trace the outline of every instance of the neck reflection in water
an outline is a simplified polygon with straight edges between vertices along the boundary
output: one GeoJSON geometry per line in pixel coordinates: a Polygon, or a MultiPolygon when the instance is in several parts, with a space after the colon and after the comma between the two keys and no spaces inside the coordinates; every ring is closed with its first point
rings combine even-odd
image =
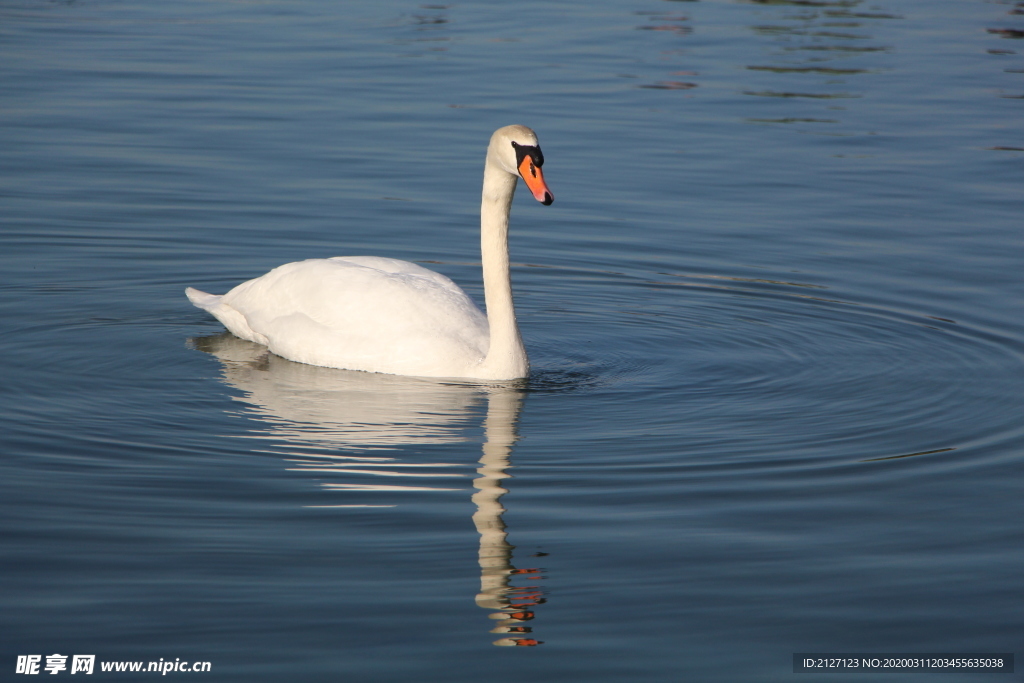
{"type": "MultiPolygon", "coordinates": [[[[514,567],[513,546],[508,543],[501,499],[508,490],[501,485],[507,477],[524,395],[520,385],[506,383],[491,385],[451,384],[431,380],[340,370],[295,363],[270,354],[264,347],[226,333],[189,340],[193,347],[216,356],[222,363],[223,382],[242,392],[236,399],[247,404],[246,416],[261,422],[257,437],[288,447],[289,470],[332,474],[349,481],[323,483],[322,487],[336,492],[458,490],[458,488],[431,485],[434,480],[464,476],[452,471],[462,463],[403,462],[391,457],[371,457],[354,454],[414,445],[468,442],[467,432],[478,424],[480,414],[472,409],[485,399],[484,442],[472,499],[477,509],[472,518],[480,535],[479,558],[482,585],[475,601],[498,624],[490,632],[505,635],[493,643],[500,646],[533,646],[542,643],[531,636],[535,606],[544,603],[540,569],[514,567]],[[367,483],[380,476],[387,484],[367,483]]],[[[395,507],[391,505],[342,505],[308,506],[313,507],[395,507]]]]}
{"type": "Polygon", "coordinates": [[[533,607],[544,602],[541,589],[537,585],[512,586],[512,578],[518,576],[529,582],[537,581],[541,578],[539,569],[516,569],[512,563],[513,546],[508,543],[506,527],[501,515],[506,511],[499,501],[507,491],[500,483],[511,475],[506,473],[516,435],[515,431],[522,402],[522,394],[514,389],[496,390],[492,388],[488,393],[488,409],[484,425],[485,431],[481,466],[477,471],[481,476],[472,482],[477,491],[471,498],[478,508],[472,517],[480,536],[479,562],[481,570],[481,590],[476,599],[477,604],[482,608],[495,611],[490,618],[500,620],[492,632],[511,634],[507,637],[496,641],[495,645],[537,645],[541,642],[527,636],[532,629],[524,624],[534,618],[533,607]]]}

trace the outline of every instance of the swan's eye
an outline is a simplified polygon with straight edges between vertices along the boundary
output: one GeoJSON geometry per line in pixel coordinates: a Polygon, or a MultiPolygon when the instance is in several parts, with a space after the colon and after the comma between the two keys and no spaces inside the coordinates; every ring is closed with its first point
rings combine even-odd
{"type": "MultiPolygon", "coordinates": [[[[524,163],[527,159],[538,168],[543,166],[544,161],[543,156],[538,146],[532,145],[522,145],[512,141],[512,145],[516,153],[516,160],[517,168],[521,169],[524,168],[524,163]]],[[[534,170],[531,167],[531,172],[534,170]]]]}

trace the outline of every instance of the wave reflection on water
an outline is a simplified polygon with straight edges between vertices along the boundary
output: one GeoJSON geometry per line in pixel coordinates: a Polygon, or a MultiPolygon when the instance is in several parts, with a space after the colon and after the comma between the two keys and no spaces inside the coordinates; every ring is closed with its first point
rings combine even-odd
{"type": "Polygon", "coordinates": [[[706,444],[706,457],[720,461],[732,458],[764,458],[768,450],[783,460],[809,458],[826,467],[845,462],[878,461],[911,454],[960,452],[967,445],[999,443],[1016,437],[1019,431],[1016,400],[1018,376],[1024,365],[1024,344],[1010,335],[919,311],[865,301],[811,282],[668,271],[657,273],[590,273],[591,296],[603,298],[600,324],[592,311],[576,329],[554,329],[558,316],[552,312],[536,362],[539,372],[573,366],[580,375],[596,378],[576,388],[614,392],[619,410],[634,416],[633,425],[651,446],[659,433],[718,433],[724,438],[718,445],[706,444]],[[741,447],[726,435],[747,437],[741,447]]]}

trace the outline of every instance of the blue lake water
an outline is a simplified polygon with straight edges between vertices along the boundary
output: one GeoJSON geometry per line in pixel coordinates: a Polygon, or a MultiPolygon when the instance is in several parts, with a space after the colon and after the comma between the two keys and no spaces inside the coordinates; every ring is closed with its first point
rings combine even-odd
{"type": "MultiPolygon", "coordinates": [[[[0,464],[2,669],[13,678],[18,655],[91,654],[99,661],[210,661],[211,671],[190,678],[221,681],[732,681],[835,680],[792,670],[794,652],[1024,653],[1024,6],[1012,0],[823,0],[458,3],[199,0],[163,2],[0,0],[0,464]],[[186,285],[220,293],[283,262],[321,256],[373,254],[410,260],[449,275],[482,304],[478,231],[482,155],[492,130],[514,122],[537,130],[556,203],[544,208],[521,189],[512,210],[511,247],[517,312],[534,371],[528,382],[485,384],[376,375],[298,365],[235,338],[183,296],[186,285]]],[[[975,681],[979,673],[934,673],[928,680],[975,681]]],[[[905,674],[875,673],[871,681],[905,681],[905,674]]]]}

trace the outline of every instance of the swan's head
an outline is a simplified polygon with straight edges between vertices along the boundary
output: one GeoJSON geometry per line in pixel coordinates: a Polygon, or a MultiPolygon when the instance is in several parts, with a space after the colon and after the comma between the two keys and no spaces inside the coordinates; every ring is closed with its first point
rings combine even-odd
{"type": "Polygon", "coordinates": [[[553,194],[546,184],[541,170],[544,160],[536,135],[531,129],[520,125],[512,125],[498,129],[492,136],[488,150],[488,157],[498,163],[501,168],[512,175],[522,177],[535,199],[548,206],[554,201],[553,194]]]}

